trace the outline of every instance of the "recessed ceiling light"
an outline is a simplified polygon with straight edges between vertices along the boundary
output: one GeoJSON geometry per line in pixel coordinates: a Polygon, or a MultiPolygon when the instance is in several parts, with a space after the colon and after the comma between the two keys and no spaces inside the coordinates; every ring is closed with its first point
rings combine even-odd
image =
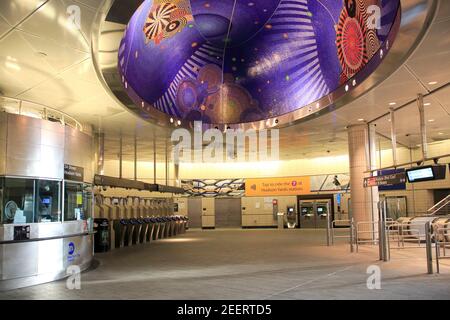
{"type": "Polygon", "coordinates": [[[439,83],[436,81],[432,81],[427,84],[431,85],[435,85],[439,83]]]}
{"type": "Polygon", "coordinates": [[[435,122],[435,119],[429,119],[428,122],[435,122]]]}
{"type": "Polygon", "coordinates": [[[179,119],[177,122],[178,125],[181,125],[181,121],[179,119]]]}
{"type": "Polygon", "coordinates": [[[362,122],[366,120],[361,118],[357,120],[360,122],[362,122]]]}
{"type": "Polygon", "coordinates": [[[430,106],[432,104],[430,103],[425,103],[424,106],[430,106]]]}
{"type": "Polygon", "coordinates": [[[391,106],[393,106],[397,104],[396,102],[392,102],[388,104],[391,106]]]}
{"type": "Polygon", "coordinates": [[[173,123],[174,121],[174,119],[172,118],[170,118],[170,123],[173,123]]]}
{"type": "Polygon", "coordinates": [[[440,135],[444,135],[444,133],[442,132],[437,133],[440,135]]]}

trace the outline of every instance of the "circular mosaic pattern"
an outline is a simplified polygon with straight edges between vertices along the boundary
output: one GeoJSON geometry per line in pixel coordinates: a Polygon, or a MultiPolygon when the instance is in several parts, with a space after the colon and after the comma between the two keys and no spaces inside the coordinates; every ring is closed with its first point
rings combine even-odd
{"type": "Polygon", "coordinates": [[[142,111],[158,111],[181,120],[199,120],[213,124],[233,124],[258,121],[277,117],[311,105],[343,86],[348,85],[347,81],[358,76],[352,87],[360,83],[374,70],[373,66],[363,74],[363,70],[380,50],[397,21],[400,5],[400,0],[329,0],[320,2],[315,0],[255,0],[250,2],[230,0],[213,1],[201,0],[145,0],[133,16],[126,29],[119,50],[119,72],[128,95],[142,111]],[[374,5],[379,5],[381,14],[380,29],[370,29],[366,25],[371,17],[368,8],[374,5]]]}

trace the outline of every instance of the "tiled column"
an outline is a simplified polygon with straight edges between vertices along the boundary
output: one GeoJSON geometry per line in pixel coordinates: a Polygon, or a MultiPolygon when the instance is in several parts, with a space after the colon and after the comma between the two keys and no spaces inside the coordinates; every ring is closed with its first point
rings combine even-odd
{"type": "MultiPolygon", "coordinates": [[[[351,207],[352,213],[355,223],[371,221],[375,222],[378,221],[377,204],[378,206],[379,196],[377,187],[373,188],[364,188],[363,184],[364,178],[371,175],[365,172],[374,167],[375,153],[375,145],[374,141],[369,141],[369,128],[367,124],[359,124],[348,127],[349,158],[350,168],[351,207]]],[[[359,239],[364,240],[372,239],[373,235],[369,233],[359,234],[359,239]]],[[[360,226],[359,230],[368,231],[372,229],[377,230],[376,226],[360,226]]]]}

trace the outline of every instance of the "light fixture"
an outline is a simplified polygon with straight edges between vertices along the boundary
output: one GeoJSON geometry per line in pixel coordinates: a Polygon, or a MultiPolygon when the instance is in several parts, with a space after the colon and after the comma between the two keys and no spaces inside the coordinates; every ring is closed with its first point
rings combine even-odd
{"type": "Polygon", "coordinates": [[[444,133],[443,132],[439,132],[438,135],[444,135],[444,133]]]}
{"type": "Polygon", "coordinates": [[[393,106],[397,104],[396,102],[392,102],[388,104],[391,106],[393,106]]]}
{"type": "Polygon", "coordinates": [[[430,103],[425,103],[424,106],[430,106],[432,104],[430,103]]]}
{"type": "Polygon", "coordinates": [[[174,123],[174,119],[172,118],[170,118],[170,123],[174,123]]]}
{"type": "Polygon", "coordinates": [[[362,118],[361,118],[357,120],[360,122],[362,122],[366,120],[362,118]]]}
{"type": "Polygon", "coordinates": [[[439,83],[436,81],[432,81],[427,84],[431,85],[435,85],[439,83]]]}
{"type": "Polygon", "coordinates": [[[181,120],[178,120],[177,123],[179,125],[181,125],[181,120]]]}
{"type": "Polygon", "coordinates": [[[428,122],[435,122],[435,119],[429,119],[428,122]]]}

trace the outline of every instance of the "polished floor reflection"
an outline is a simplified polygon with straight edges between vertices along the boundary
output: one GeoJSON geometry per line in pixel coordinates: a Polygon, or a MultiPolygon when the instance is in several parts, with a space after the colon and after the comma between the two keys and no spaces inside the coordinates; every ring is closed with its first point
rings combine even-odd
{"type": "Polygon", "coordinates": [[[378,248],[362,247],[359,254],[350,254],[348,246],[342,243],[332,247],[325,247],[325,233],[320,230],[246,230],[231,229],[210,231],[192,230],[176,238],[163,240],[153,243],[96,255],[99,265],[93,270],[82,274],[81,290],[67,290],[65,280],[23,289],[0,293],[0,299],[450,299],[450,260],[442,262],[440,275],[426,275],[425,249],[392,250],[392,262],[382,264],[378,260],[378,248]],[[381,266],[381,290],[371,290],[367,289],[368,269],[372,265],[381,266]]]}

